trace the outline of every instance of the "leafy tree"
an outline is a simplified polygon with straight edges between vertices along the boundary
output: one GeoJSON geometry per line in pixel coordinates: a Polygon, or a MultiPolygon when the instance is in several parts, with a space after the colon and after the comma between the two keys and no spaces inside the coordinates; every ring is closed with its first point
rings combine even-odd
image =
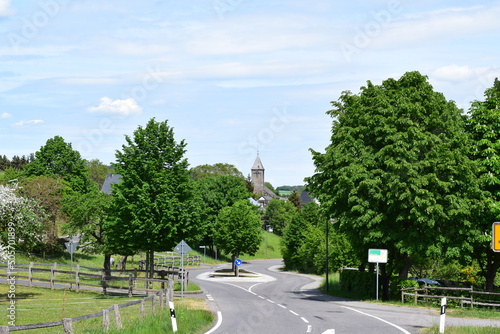
{"type": "MultiPolygon", "coordinates": [[[[109,215],[112,197],[95,189],[91,192],[85,193],[72,192],[65,195],[63,201],[63,209],[69,218],[68,224],[64,227],[66,232],[70,234],[81,234],[82,238],[80,244],[85,246],[84,251],[92,253],[100,253],[104,254],[104,260],[103,267],[108,276],[110,273],[110,260],[112,253],[110,250],[106,230],[106,225],[109,215]]],[[[127,249],[122,251],[126,253],[127,249]]]]}
{"type": "Polygon", "coordinates": [[[45,236],[45,250],[50,252],[59,250],[57,238],[60,232],[59,227],[66,222],[66,217],[62,211],[61,212],[62,205],[61,201],[65,190],[67,190],[67,186],[63,183],[61,179],[47,176],[33,176],[35,177],[25,178],[20,181],[20,185],[18,192],[21,196],[35,200],[44,211],[45,213],[43,221],[45,236]]]}
{"type": "Polygon", "coordinates": [[[464,129],[464,118],[454,102],[446,100],[442,94],[435,92],[426,77],[417,72],[410,72],[403,75],[399,80],[389,79],[376,86],[369,81],[358,96],[345,91],[337,102],[333,102],[334,109],[327,113],[334,118],[332,130],[331,142],[324,153],[312,151],[317,173],[307,180],[310,192],[316,196],[330,216],[337,219],[340,231],[346,233],[354,248],[360,251],[360,258],[365,258],[368,248],[384,248],[389,250],[389,264],[381,267],[384,289],[384,298],[388,298],[388,284],[392,273],[398,273],[401,278],[406,278],[412,262],[423,256],[459,256],[467,244],[456,240],[466,235],[471,226],[470,217],[471,199],[475,190],[475,166],[467,156],[469,141],[464,129]]]}
{"type": "Polygon", "coordinates": [[[202,242],[206,245],[213,245],[213,237],[216,232],[215,227],[215,221],[221,209],[232,205],[238,201],[250,198],[251,196],[246,187],[246,183],[242,177],[231,175],[219,175],[211,177],[204,177],[193,182],[197,198],[199,202],[202,230],[204,234],[202,242]]]}
{"type": "MultiPolygon", "coordinates": [[[[258,208],[251,204],[246,200],[240,200],[230,207],[226,207],[221,210],[217,218],[216,227],[217,233],[214,235],[216,246],[227,254],[231,254],[233,261],[241,254],[255,255],[263,238],[259,213],[258,208]]],[[[236,266],[235,274],[238,276],[238,267],[236,266]]]]}
{"type": "Polygon", "coordinates": [[[478,180],[485,196],[481,202],[481,208],[477,215],[472,235],[477,237],[474,249],[475,256],[481,264],[486,281],[486,289],[492,290],[497,272],[500,267],[500,253],[493,252],[491,245],[491,227],[493,222],[497,221],[500,214],[500,174],[500,81],[495,79],[493,87],[485,91],[485,101],[474,101],[471,106],[467,129],[471,135],[473,144],[470,155],[476,161],[480,168],[478,180]]]}
{"type": "Polygon", "coordinates": [[[234,165],[226,163],[218,163],[210,165],[207,164],[198,166],[191,168],[190,172],[193,179],[196,180],[201,179],[207,177],[211,177],[223,175],[230,175],[239,177],[243,178],[243,175],[234,165]]]}
{"type": "Polygon", "coordinates": [[[71,144],[65,142],[63,138],[59,136],[47,140],[45,145],[40,148],[35,154],[35,159],[26,166],[24,171],[27,176],[48,176],[55,177],[60,176],[66,181],[73,190],[81,192],[88,192],[92,186],[85,163],[78,151],[73,150],[71,144]]]}
{"type": "Polygon", "coordinates": [[[288,196],[288,201],[290,201],[297,210],[301,210],[300,209],[302,205],[300,194],[297,190],[293,190],[289,197],[288,196]]]}
{"type": "Polygon", "coordinates": [[[17,181],[23,176],[23,172],[20,170],[16,169],[12,167],[9,167],[1,173],[0,174],[0,183],[8,183],[8,182],[13,180],[17,181]]]}
{"type": "Polygon", "coordinates": [[[98,187],[100,190],[106,178],[107,174],[111,172],[109,167],[105,165],[100,161],[97,159],[92,159],[94,160],[86,161],[86,166],[89,171],[89,177],[98,187]]]}
{"type": "Polygon", "coordinates": [[[16,195],[17,184],[6,186],[0,185],[0,241],[5,246],[10,246],[17,250],[31,252],[43,242],[42,226],[43,212],[34,200],[22,197],[16,195]],[[10,243],[14,241],[14,246],[10,243]]]}
{"type": "Polygon", "coordinates": [[[193,192],[190,181],[188,162],[184,157],[186,145],[184,141],[176,142],[173,130],[166,121],[158,122],[153,118],[149,121],[145,127],[140,126],[133,132],[133,137],[125,136],[127,144],[122,146],[122,150],[115,153],[117,161],[114,165],[116,173],[122,175],[121,182],[113,186],[113,201],[111,207],[112,212],[110,219],[106,226],[111,249],[115,248],[123,255],[130,255],[140,250],[147,250],[147,268],[153,269],[149,265],[153,260],[154,251],[161,251],[170,250],[183,239],[192,240],[198,236],[198,224],[197,211],[194,207],[193,192]]]}
{"type": "Polygon", "coordinates": [[[277,199],[272,199],[268,204],[265,211],[264,220],[264,224],[272,226],[274,233],[280,236],[282,236],[287,226],[292,219],[296,211],[296,209],[291,202],[277,199]]]}

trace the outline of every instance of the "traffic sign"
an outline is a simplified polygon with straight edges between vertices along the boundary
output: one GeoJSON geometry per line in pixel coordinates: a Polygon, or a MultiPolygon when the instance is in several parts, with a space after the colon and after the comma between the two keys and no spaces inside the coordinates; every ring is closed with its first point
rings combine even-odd
{"type": "Polygon", "coordinates": [[[495,222],[494,224],[493,222],[492,228],[493,232],[492,233],[492,250],[495,252],[500,252],[500,222],[495,222]]]}
{"type": "Polygon", "coordinates": [[[183,240],[178,244],[176,245],[174,249],[178,254],[183,255],[188,254],[191,249],[189,245],[183,240]]]}
{"type": "Polygon", "coordinates": [[[235,265],[238,266],[240,266],[242,264],[242,260],[240,259],[236,259],[235,261],[235,265]]]}
{"type": "Polygon", "coordinates": [[[371,263],[387,263],[387,257],[388,251],[385,249],[369,249],[368,256],[368,262],[371,263]]]}

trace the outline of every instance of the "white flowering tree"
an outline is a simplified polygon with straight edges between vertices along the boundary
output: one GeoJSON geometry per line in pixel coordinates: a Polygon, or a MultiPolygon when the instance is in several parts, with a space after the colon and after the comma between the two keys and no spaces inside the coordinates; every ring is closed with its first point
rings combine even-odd
{"type": "Polygon", "coordinates": [[[18,196],[15,193],[17,185],[4,186],[0,184],[0,245],[4,251],[9,244],[17,250],[28,251],[32,251],[34,247],[43,241],[43,237],[42,212],[40,208],[34,200],[18,196]]]}

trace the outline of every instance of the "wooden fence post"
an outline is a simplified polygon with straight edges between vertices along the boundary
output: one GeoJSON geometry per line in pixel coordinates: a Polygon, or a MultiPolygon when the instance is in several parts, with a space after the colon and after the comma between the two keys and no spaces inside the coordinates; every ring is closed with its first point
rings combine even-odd
{"type": "Polygon", "coordinates": [[[65,318],[64,320],[63,318],[63,323],[64,333],[67,334],[73,334],[72,319],[70,318],[65,318]]]}
{"type": "Polygon", "coordinates": [[[173,287],[175,283],[174,284],[174,280],[169,280],[168,283],[168,299],[169,301],[173,301],[174,299],[173,287]]]}
{"type": "Polygon", "coordinates": [[[34,266],[33,262],[30,262],[29,265],[28,272],[29,286],[32,287],[32,278],[33,280],[32,274],[33,264],[34,266]]]}
{"type": "Polygon", "coordinates": [[[56,264],[49,270],[51,270],[51,274],[50,285],[52,291],[54,288],[55,272],[56,264]]]}
{"type": "Polygon", "coordinates": [[[128,296],[131,297],[132,297],[133,293],[133,283],[132,274],[129,274],[129,285],[128,296]]]}
{"type": "Polygon", "coordinates": [[[140,305],[140,312],[141,318],[144,318],[145,316],[145,304],[144,299],[142,299],[140,305]]]}
{"type": "Polygon", "coordinates": [[[114,304],[113,306],[114,310],[116,326],[117,329],[122,329],[122,325],[120,313],[118,304],[114,304]]]}
{"type": "Polygon", "coordinates": [[[107,287],[106,278],[106,274],[104,270],[102,270],[101,282],[103,291],[103,295],[107,295],[107,287]]]}
{"type": "Polygon", "coordinates": [[[80,267],[79,263],[76,267],[75,279],[76,291],[79,292],[80,284],[80,276],[79,278],[80,271],[80,267]]]}
{"type": "Polygon", "coordinates": [[[157,296],[155,292],[152,297],[152,311],[153,315],[155,313],[156,299],[157,296]]]}
{"type": "Polygon", "coordinates": [[[417,302],[417,292],[418,294],[417,288],[414,288],[414,303],[416,306],[417,302]]]}
{"type": "Polygon", "coordinates": [[[0,334],[8,334],[10,333],[9,326],[0,326],[0,334]]]}
{"type": "Polygon", "coordinates": [[[164,308],[164,290],[161,290],[159,297],[160,307],[161,310],[165,309],[164,308]]]}
{"type": "Polygon", "coordinates": [[[103,311],[103,329],[105,332],[109,331],[110,322],[109,315],[109,311],[110,310],[106,309],[104,310],[103,311]]]}

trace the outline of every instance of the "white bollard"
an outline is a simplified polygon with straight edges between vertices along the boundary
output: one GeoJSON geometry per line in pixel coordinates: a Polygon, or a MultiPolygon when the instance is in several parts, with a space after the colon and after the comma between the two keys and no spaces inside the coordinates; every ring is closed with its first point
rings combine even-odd
{"type": "Polygon", "coordinates": [[[172,326],[173,332],[177,332],[177,324],[175,312],[174,303],[171,301],[169,301],[170,313],[172,322],[172,326]]]}
{"type": "Polygon", "coordinates": [[[446,304],[446,297],[443,297],[441,300],[441,307],[440,320],[440,324],[439,333],[444,333],[445,326],[445,322],[446,304]]]}

